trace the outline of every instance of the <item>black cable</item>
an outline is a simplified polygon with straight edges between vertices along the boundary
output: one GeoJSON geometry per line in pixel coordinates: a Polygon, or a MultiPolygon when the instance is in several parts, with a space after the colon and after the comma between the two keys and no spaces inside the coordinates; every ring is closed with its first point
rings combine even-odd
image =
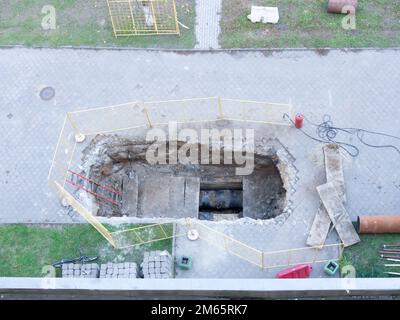
{"type": "MultiPolygon", "coordinates": [[[[357,128],[343,128],[334,126],[330,115],[324,115],[322,123],[318,124],[314,123],[306,118],[304,118],[306,121],[316,128],[316,134],[318,138],[313,137],[302,129],[299,129],[303,134],[315,141],[325,143],[334,143],[338,145],[352,157],[357,157],[360,152],[359,148],[355,145],[340,141],[335,140],[336,137],[340,132],[356,136],[360,142],[366,146],[373,148],[392,148],[400,154],[400,149],[394,145],[390,144],[384,145],[374,145],[366,142],[363,138],[365,133],[396,139],[400,141],[400,137],[384,133],[373,131],[357,128]]],[[[296,125],[295,124],[288,114],[284,114],[284,118],[288,118],[292,124],[296,125]]]]}

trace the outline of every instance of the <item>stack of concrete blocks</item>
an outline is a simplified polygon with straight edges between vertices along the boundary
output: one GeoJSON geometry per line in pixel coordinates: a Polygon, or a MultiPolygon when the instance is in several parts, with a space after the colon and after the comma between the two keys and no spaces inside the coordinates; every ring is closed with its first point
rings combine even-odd
{"type": "Polygon", "coordinates": [[[126,262],[122,263],[112,263],[102,264],[100,270],[100,278],[137,278],[137,264],[132,262],[126,262]]]}
{"type": "Polygon", "coordinates": [[[143,273],[144,278],[149,278],[164,279],[173,278],[173,260],[171,254],[167,251],[152,251],[150,252],[144,252],[144,259],[141,265],[143,273]]]}
{"type": "Polygon", "coordinates": [[[94,263],[92,264],[75,264],[69,263],[71,264],[63,264],[62,267],[62,277],[65,278],[98,278],[99,274],[99,265],[94,263]]]}

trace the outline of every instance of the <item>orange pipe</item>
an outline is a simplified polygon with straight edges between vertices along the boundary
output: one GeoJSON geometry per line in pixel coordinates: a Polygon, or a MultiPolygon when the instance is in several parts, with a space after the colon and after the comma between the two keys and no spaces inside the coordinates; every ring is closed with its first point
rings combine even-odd
{"type": "Polygon", "coordinates": [[[372,234],[377,233],[375,234],[390,233],[400,233],[400,215],[392,216],[384,215],[386,216],[362,216],[357,218],[357,229],[359,234],[372,234]]]}
{"type": "Polygon", "coordinates": [[[358,4],[358,0],[329,0],[328,3],[328,10],[327,8],[328,13],[333,13],[346,14],[348,13],[347,9],[344,13],[343,10],[343,8],[347,6],[352,6],[350,7],[355,8],[349,13],[351,13],[355,14],[355,10],[357,9],[358,4]]]}

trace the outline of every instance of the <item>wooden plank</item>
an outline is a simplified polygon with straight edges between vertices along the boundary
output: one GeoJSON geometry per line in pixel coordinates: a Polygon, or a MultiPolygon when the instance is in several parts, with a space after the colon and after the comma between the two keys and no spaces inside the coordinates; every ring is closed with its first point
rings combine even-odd
{"type": "Polygon", "coordinates": [[[317,212],[313,221],[313,223],[308,237],[306,243],[308,246],[317,247],[322,247],[325,242],[330,229],[331,224],[331,220],[322,202],[321,202],[317,212]]]}
{"type": "Polygon", "coordinates": [[[324,146],[324,153],[326,174],[327,182],[332,182],[335,186],[343,203],[347,202],[346,201],[345,188],[344,178],[342,158],[340,152],[338,144],[329,144],[324,146]]]}
{"type": "Polygon", "coordinates": [[[357,233],[345,208],[338,192],[335,187],[334,183],[331,182],[326,184],[318,186],[317,190],[326,210],[338,233],[345,247],[353,245],[359,242],[360,239],[357,233]]]}
{"type": "MultiPolygon", "coordinates": [[[[343,203],[346,201],[342,158],[337,144],[328,144],[328,145],[323,146],[326,176],[327,182],[333,182],[343,203]]],[[[310,232],[306,242],[308,246],[322,246],[325,242],[329,232],[331,224],[331,220],[323,204],[321,203],[315,216],[310,232]]]]}

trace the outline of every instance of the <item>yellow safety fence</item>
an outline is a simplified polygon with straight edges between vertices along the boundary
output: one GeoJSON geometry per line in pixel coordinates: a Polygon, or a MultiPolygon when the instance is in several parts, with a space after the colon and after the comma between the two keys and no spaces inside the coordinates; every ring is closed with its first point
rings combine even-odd
{"type": "Polygon", "coordinates": [[[117,248],[122,249],[140,245],[147,244],[155,242],[174,238],[175,237],[183,236],[186,234],[177,234],[174,230],[173,224],[169,223],[165,223],[163,224],[153,224],[141,226],[136,227],[118,231],[111,232],[111,236],[115,242],[117,248]]]}
{"type": "Polygon", "coordinates": [[[330,244],[317,247],[294,248],[274,251],[264,251],[256,249],[223,233],[208,226],[199,220],[187,219],[187,225],[189,229],[197,231],[200,239],[207,241],[211,245],[217,247],[250,263],[264,269],[278,268],[302,264],[310,264],[327,262],[333,260],[340,260],[344,248],[343,243],[330,244]]]}
{"type": "MultiPolygon", "coordinates": [[[[226,99],[215,97],[205,98],[147,102],[139,101],[118,105],[70,112],[66,115],[58,141],[48,178],[51,186],[55,188],[58,195],[72,207],[112,244],[116,248],[125,248],[168,239],[186,234],[174,234],[171,224],[155,224],[113,231],[108,230],[92,213],[89,209],[66,190],[67,170],[79,167],[81,159],[75,159],[75,152],[79,143],[86,138],[99,134],[128,133],[135,129],[166,125],[171,121],[183,124],[218,122],[222,120],[226,121],[289,126],[290,122],[284,119],[284,114],[292,115],[292,104],[284,104],[244,100],[226,99]]],[[[343,248],[343,244],[334,244],[316,248],[309,247],[269,252],[261,251],[211,228],[197,220],[190,220],[187,225],[188,229],[195,228],[199,233],[201,239],[261,268],[272,268],[304,263],[322,262],[339,258],[343,248]]]]}
{"type": "Polygon", "coordinates": [[[66,182],[66,174],[74,165],[79,167],[79,163],[74,163],[77,144],[82,139],[100,134],[129,133],[136,129],[167,125],[171,121],[181,124],[199,124],[216,122],[221,120],[246,123],[291,126],[290,122],[284,119],[285,114],[292,115],[292,104],[284,104],[244,100],[226,99],[215,97],[208,98],[200,98],[179,100],[157,101],[150,102],[136,101],[112,106],[82,110],[67,113],[59,137],[48,178],[51,183],[56,181],[64,187],[66,182]]]}

